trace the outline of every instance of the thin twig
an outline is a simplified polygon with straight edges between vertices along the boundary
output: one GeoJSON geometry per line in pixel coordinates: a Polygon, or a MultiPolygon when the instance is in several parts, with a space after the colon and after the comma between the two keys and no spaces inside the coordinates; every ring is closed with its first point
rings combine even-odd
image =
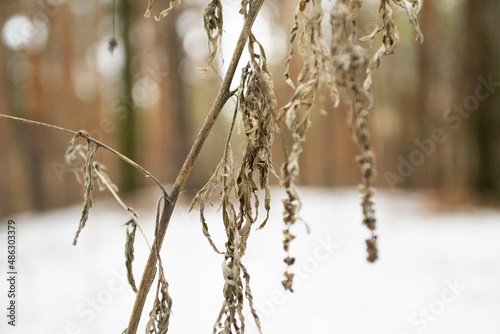
{"type": "MultiPolygon", "coordinates": [[[[177,199],[191,172],[203,146],[214,125],[216,120],[227,100],[231,97],[230,86],[237,68],[238,63],[249,36],[251,33],[251,28],[265,0],[255,0],[252,4],[246,18],[226,74],[219,90],[218,94],[206,119],[179,173],[169,197],[165,203],[155,238],[154,244],[160,249],[177,199]]],[[[157,252],[152,248],[143,274],[127,329],[126,334],[136,334],[138,326],[147,296],[155,275],[157,259],[157,252]]]]}
{"type": "Polygon", "coordinates": [[[75,136],[76,132],[68,129],[45,123],[26,119],[8,115],[2,114],[0,114],[0,117],[16,120],[24,123],[36,125],[41,126],[60,131],[68,133],[69,133],[75,136]]]}
{"type": "Polygon", "coordinates": [[[26,119],[3,114],[0,114],[0,117],[6,118],[18,121],[25,123],[30,124],[41,126],[60,131],[72,134],[74,138],[81,137],[87,140],[92,142],[98,146],[114,154],[119,158],[131,165],[140,171],[148,178],[149,178],[159,186],[165,196],[167,196],[167,193],[160,181],[155,177],[151,173],[135,162],[117,151],[97,140],[91,137],[87,132],[82,130],[78,131],[75,131],[61,127],[41,122],[26,119]]]}
{"type": "MultiPolygon", "coordinates": [[[[98,169],[94,169],[94,171],[99,178],[101,182],[105,185],[108,190],[119,204],[131,217],[131,219],[136,225],[139,229],[144,238],[146,243],[147,243],[149,249],[151,249],[151,245],[144,231],[138,221],[137,216],[128,206],[126,206],[122,199],[119,196],[108,180],[98,169]]],[[[82,152],[81,155],[83,154],[82,152]]]]}

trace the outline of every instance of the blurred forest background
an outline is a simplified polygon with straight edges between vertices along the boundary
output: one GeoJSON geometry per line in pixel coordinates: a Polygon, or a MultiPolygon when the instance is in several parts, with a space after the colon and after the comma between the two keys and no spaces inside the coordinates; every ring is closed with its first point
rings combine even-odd
{"type": "MultiPolygon", "coordinates": [[[[0,113],[36,120],[76,130],[85,129],[95,138],[122,152],[149,170],[163,182],[173,182],[212,103],[242,23],[238,0],[224,0],[225,39],[223,45],[224,64],[219,60],[216,69],[202,73],[198,69],[206,66],[208,50],[202,15],[208,0],[187,0],[160,22],[143,17],[148,1],[116,1],[116,14],[113,16],[113,0],[78,1],[74,0],[2,1],[0,15],[2,39],[0,50],[0,113]],[[111,55],[107,44],[113,35],[114,20],[118,46],[111,55]]],[[[379,188],[414,188],[434,190],[440,198],[453,203],[496,203],[500,197],[500,3],[496,0],[425,0],[419,18],[425,38],[423,45],[414,41],[415,34],[403,10],[395,9],[402,42],[397,53],[385,59],[374,78],[375,108],[372,114],[372,143],[376,152],[378,177],[376,183],[379,188]]],[[[71,138],[59,132],[0,118],[0,216],[22,211],[47,209],[82,201],[82,187],[64,164],[64,153],[71,138]]],[[[346,124],[346,106],[342,104],[336,109],[327,103],[327,114],[314,113],[302,158],[301,184],[330,187],[356,186],[359,181],[359,170],[355,160],[358,150],[351,140],[346,124]]],[[[288,39],[297,0],[268,0],[253,31],[265,47],[273,73],[279,107],[287,103],[292,91],[283,78],[288,39]]],[[[229,104],[223,112],[189,180],[188,191],[196,191],[207,181],[221,157],[234,105],[229,104]]],[[[151,185],[144,177],[109,154],[98,151],[96,160],[105,164],[112,179],[125,192],[151,185]]],[[[378,1],[366,1],[363,9],[360,37],[373,31],[378,1]]],[[[279,170],[282,158],[279,145],[275,145],[275,168],[279,170]]],[[[157,1],[152,11],[157,14],[168,5],[166,1],[157,1]]],[[[294,59],[295,77],[300,67],[299,59],[294,59]]],[[[324,0],[326,8],[333,2],[324,0]]],[[[328,13],[323,22],[328,26],[328,13]]],[[[234,81],[239,81],[239,70],[234,81]]]]}

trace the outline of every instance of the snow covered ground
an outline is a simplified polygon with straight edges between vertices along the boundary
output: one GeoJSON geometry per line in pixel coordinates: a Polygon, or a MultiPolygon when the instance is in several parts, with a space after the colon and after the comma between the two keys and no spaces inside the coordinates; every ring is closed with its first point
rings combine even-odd
{"type": "MultiPolygon", "coordinates": [[[[430,209],[424,196],[416,193],[396,192],[381,192],[376,195],[380,258],[376,264],[366,263],[364,238],[369,234],[361,224],[360,195],[354,190],[327,190],[306,188],[301,190],[303,202],[302,216],[312,228],[309,235],[300,224],[295,231],[299,237],[291,243],[292,253],[297,258],[295,294],[284,293],[280,284],[284,267],[282,245],[281,192],[275,190],[271,218],[265,229],[253,232],[244,261],[250,273],[256,308],[260,314],[264,333],[283,334],[307,333],[320,334],[389,334],[500,333],[500,211],[481,209],[439,214],[430,209]]],[[[82,334],[120,333],[125,329],[135,296],[126,282],[124,271],[124,250],[126,214],[112,201],[97,201],[94,205],[77,247],[71,245],[78,224],[81,206],[34,215],[25,214],[8,217],[16,222],[18,243],[18,312],[16,328],[6,325],[7,281],[1,279],[0,293],[3,312],[0,333],[82,334]]],[[[197,211],[188,214],[185,208],[177,207],[161,251],[174,304],[169,333],[210,333],[222,301],[221,256],[214,253],[202,235],[197,211]]],[[[138,233],[136,240],[136,259],[134,269],[138,282],[148,254],[146,246],[138,233]]],[[[213,210],[208,213],[208,221],[217,244],[223,249],[223,232],[218,214],[213,210]]],[[[0,267],[6,272],[6,217],[0,225],[0,267]]],[[[149,237],[153,235],[154,209],[137,209],[149,237]]],[[[250,320],[247,333],[258,333],[250,320]]],[[[148,299],[144,319],[153,301],[148,299]]]]}

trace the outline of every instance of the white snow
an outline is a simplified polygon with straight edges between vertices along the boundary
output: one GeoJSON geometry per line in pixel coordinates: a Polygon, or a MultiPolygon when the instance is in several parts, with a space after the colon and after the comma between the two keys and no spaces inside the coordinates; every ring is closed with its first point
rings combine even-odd
{"type": "MultiPolygon", "coordinates": [[[[295,293],[285,293],[280,285],[284,268],[282,244],[281,198],[284,194],[275,188],[271,218],[264,230],[252,232],[244,261],[250,273],[255,305],[261,317],[264,333],[283,334],[308,333],[377,334],[454,333],[500,333],[500,210],[484,209],[439,213],[429,209],[424,195],[407,192],[381,192],[376,194],[380,259],[376,264],[367,264],[364,239],[369,234],[361,223],[360,195],[354,190],[329,190],[302,188],[301,192],[303,203],[301,215],[311,228],[309,235],[301,222],[294,231],[298,238],[291,243],[292,256],[297,257],[295,293]]],[[[16,329],[6,325],[6,279],[1,280],[0,289],[3,312],[0,333],[38,333],[47,334],[120,333],[126,328],[135,295],[126,282],[124,271],[124,250],[126,214],[112,201],[97,201],[91,211],[87,225],[81,233],[77,248],[71,245],[81,212],[80,206],[39,214],[25,214],[8,217],[16,222],[18,243],[18,309],[16,329]]],[[[178,207],[170,224],[161,254],[174,303],[169,333],[211,333],[222,302],[221,256],[214,253],[202,234],[197,209],[188,215],[186,207],[178,207]]],[[[134,267],[137,285],[148,254],[146,246],[139,233],[136,237],[136,259],[134,267]]],[[[224,244],[222,224],[215,209],[206,213],[216,244],[222,249],[224,244]]],[[[154,226],[154,210],[138,210],[144,228],[152,240],[154,226]]],[[[6,218],[2,219],[0,267],[6,272],[6,228],[6,218]]],[[[141,326],[145,324],[152,302],[151,297],[147,302],[141,326]]],[[[246,333],[257,333],[250,316],[246,333]]]]}

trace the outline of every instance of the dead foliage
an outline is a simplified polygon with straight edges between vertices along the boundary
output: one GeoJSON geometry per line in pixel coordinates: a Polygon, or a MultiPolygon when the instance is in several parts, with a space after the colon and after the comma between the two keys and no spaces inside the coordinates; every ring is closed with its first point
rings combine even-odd
{"type": "MultiPolygon", "coordinates": [[[[286,161],[282,168],[282,181],[288,196],[284,201],[284,249],[288,254],[290,242],[295,238],[290,232],[290,228],[296,222],[300,204],[296,184],[299,174],[299,159],[310,122],[310,114],[317,100],[321,111],[323,111],[322,91],[328,90],[334,107],[338,105],[341,99],[351,106],[348,112],[348,125],[353,139],[360,149],[360,155],[356,157],[361,169],[361,182],[359,186],[362,197],[363,224],[371,231],[371,237],[366,242],[369,262],[374,262],[378,256],[375,231],[376,224],[373,196],[375,191],[372,185],[375,175],[375,156],[370,144],[369,116],[374,104],[372,89],[372,72],[379,67],[382,58],[395,52],[399,42],[399,35],[393,16],[392,3],[406,10],[409,19],[416,29],[417,38],[423,39],[416,16],[420,8],[419,0],[404,1],[400,0],[381,0],[377,18],[377,26],[371,35],[358,39],[358,27],[359,13],[364,2],[360,0],[337,0],[330,13],[331,41],[328,49],[322,30],[322,24],[324,13],[321,0],[301,0],[298,5],[295,16],[295,22],[290,32],[289,53],[286,63],[285,79],[295,90],[288,104],[279,110],[278,121],[285,123],[293,138],[291,149],[286,150],[286,161]],[[289,74],[289,66],[296,49],[304,64],[295,85],[289,74]],[[373,39],[382,34],[382,44],[370,59],[369,52],[373,39]],[[371,41],[368,47],[362,44],[363,41],[371,41]]],[[[286,289],[291,290],[293,275],[287,269],[283,283],[286,289]]],[[[295,260],[288,255],[285,259],[288,268],[295,260]]]]}
{"type": "MultiPolygon", "coordinates": [[[[358,39],[358,22],[363,0],[337,0],[329,13],[331,41],[325,39],[322,25],[325,14],[322,0],[300,0],[295,13],[295,20],[290,32],[289,49],[284,76],[286,81],[294,90],[289,102],[278,111],[272,80],[264,49],[250,30],[264,0],[241,0],[240,14],[245,18],[245,24],[231,62],[232,73],[226,78],[212,109],[182,169],[170,195],[153,175],[133,161],[89,136],[85,131],[74,131],[42,123],[5,115],[0,116],[47,127],[73,134],[73,138],[65,156],[66,162],[80,183],[83,175],[84,202],[80,222],[73,242],[74,246],[88,219],[95,181],[101,190],[107,189],[131,217],[126,226],[125,261],[130,285],[142,302],[136,303],[126,333],[135,334],[147,295],[156,269],[157,283],[154,302],[146,327],[146,334],[163,334],[167,332],[173,305],[160,254],[161,238],[165,233],[174,205],[201,148],[219,113],[231,94],[236,97],[236,106],[222,158],[210,179],[193,200],[191,207],[199,206],[202,231],[214,251],[222,256],[223,302],[213,328],[213,333],[244,333],[246,321],[242,311],[246,301],[260,334],[262,325],[254,307],[249,274],[242,261],[252,229],[256,225],[262,228],[268,223],[271,199],[269,176],[275,174],[271,155],[275,131],[279,133],[285,154],[285,162],[281,168],[281,183],[285,191],[283,219],[285,226],[283,230],[286,271],[282,283],[285,289],[293,292],[293,267],[295,260],[290,251],[291,242],[296,238],[291,229],[300,218],[301,203],[297,189],[300,172],[299,162],[308,129],[311,125],[311,114],[317,106],[323,113],[326,102],[324,93],[328,92],[332,105],[336,107],[341,100],[348,104],[348,126],[353,140],[359,147],[360,153],[356,158],[360,166],[361,180],[359,187],[362,197],[363,224],[369,229],[371,236],[366,242],[368,262],[374,262],[378,257],[373,180],[376,174],[374,153],[370,144],[370,114],[373,109],[372,74],[380,65],[381,59],[395,52],[399,43],[399,34],[393,16],[393,6],[403,8],[416,31],[417,38],[423,39],[416,16],[420,8],[419,0],[381,0],[377,13],[377,27],[367,36],[358,39]],[[117,194],[118,190],[104,170],[105,166],[93,160],[97,149],[101,147],[129,163],[155,182],[163,193],[157,205],[155,243],[150,246],[150,259],[138,292],[132,272],[136,228],[144,234],[132,209],[126,206],[117,194]],[[227,240],[223,247],[217,247],[210,234],[205,215],[206,202],[210,204],[217,190],[219,194],[219,207],[227,240]],[[237,119],[246,142],[241,161],[235,163],[231,143],[237,119]],[[229,94],[229,87],[246,40],[250,61],[243,66],[238,89],[229,94]],[[290,65],[294,56],[301,57],[303,66],[297,78],[291,78],[290,65]],[[370,56],[371,45],[381,35],[381,46],[370,56]],[[260,200],[263,194],[265,218],[259,219],[260,200]],[[78,137],[86,140],[86,145],[77,144],[78,137]],[[169,206],[160,214],[161,202],[169,206]]],[[[220,48],[223,31],[223,6],[221,0],[212,0],[207,5],[203,18],[208,40],[209,56],[207,68],[211,67],[220,48]]],[[[168,7],[155,18],[161,20],[180,4],[182,0],[168,0],[168,7]]],[[[150,16],[154,0],[150,0],[145,16],[150,16]]],[[[116,47],[114,36],[109,49],[116,47]]]]}
{"type": "Polygon", "coordinates": [[[209,56],[207,66],[201,70],[205,71],[212,66],[213,61],[214,61],[218,51],[221,50],[221,46],[223,31],[223,9],[222,4],[220,0],[212,0],[207,6],[204,13],[203,17],[204,27],[207,34],[208,40],[209,56]]]}

